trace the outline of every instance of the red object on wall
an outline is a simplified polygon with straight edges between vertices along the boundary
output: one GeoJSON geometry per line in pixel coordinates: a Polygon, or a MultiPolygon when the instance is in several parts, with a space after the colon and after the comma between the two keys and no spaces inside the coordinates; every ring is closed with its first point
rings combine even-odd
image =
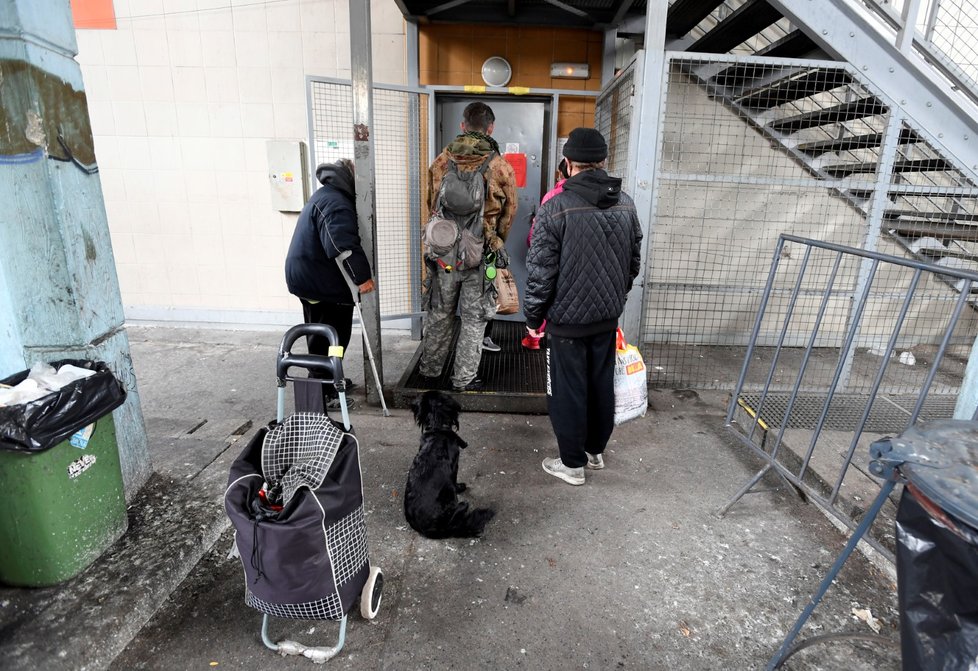
{"type": "Polygon", "coordinates": [[[116,29],[117,25],[114,11],[113,0],[71,0],[71,5],[73,16],[74,24],[77,29],[116,29]]]}
{"type": "Polygon", "coordinates": [[[526,185],[527,167],[527,158],[525,153],[508,153],[504,155],[505,160],[513,167],[516,179],[516,186],[523,189],[526,185]]]}

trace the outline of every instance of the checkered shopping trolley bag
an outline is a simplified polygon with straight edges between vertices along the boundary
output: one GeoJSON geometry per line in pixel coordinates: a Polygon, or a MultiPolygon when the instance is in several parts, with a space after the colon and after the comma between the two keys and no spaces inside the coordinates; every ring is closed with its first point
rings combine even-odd
{"type": "MultiPolygon", "coordinates": [[[[368,620],[376,616],[382,594],[383,580],[381,572],[368,561],[358,443],[345,412],[341,424],[320,412],[298,412],[259,430],[231,466],[224,507],[235,529],[235,544],[245,571],[245,604],[263,613],[262,639],[266,646],[283,654],[301,654],[316,661],[325,661],[339,652],[344,643],[347,615],[359,602],[361,613],[368,620]],[[268,635],[269,617],[310,620],[340,620],[340,632],[337,646],[313,647],[286,640],[273,643],[268,635]]],[[[337,360],[329,364],[337,379],[343,380],[341,363],[337,360]]],[[[288,359],[288,333],[279,357],[288,359]]],[[[280,374],[280,390],[287,377],[280,374]]],[[[301,360],[309,362],[309,355],[301,355],[301,360]]]]}

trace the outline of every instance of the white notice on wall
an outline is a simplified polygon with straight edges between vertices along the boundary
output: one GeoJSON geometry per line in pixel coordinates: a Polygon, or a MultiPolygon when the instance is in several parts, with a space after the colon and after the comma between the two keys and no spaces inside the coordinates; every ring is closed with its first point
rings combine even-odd
{"type": "Polygon", "coordinates": [[[515,154],[520,153],[519,143],[505,143],[505,149],[504,153],[509,154],[515,154]]]}

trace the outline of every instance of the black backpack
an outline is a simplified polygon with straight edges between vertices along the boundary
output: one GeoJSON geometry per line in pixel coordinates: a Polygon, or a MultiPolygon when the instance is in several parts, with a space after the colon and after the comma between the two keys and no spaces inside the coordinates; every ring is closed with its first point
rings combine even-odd
{"type": "Polygon", "coordinates": [[[472,269],[478,267],[482,262],[485,244],[483,219],[488,179],[486,174],[494,154],[489,154],[476,171],[460,171],[455,161],[449,161],[449,168],[442,179],[436,200],[433,215],[426,225],[423,235],[425,257],[446,271],[472,269]]]}

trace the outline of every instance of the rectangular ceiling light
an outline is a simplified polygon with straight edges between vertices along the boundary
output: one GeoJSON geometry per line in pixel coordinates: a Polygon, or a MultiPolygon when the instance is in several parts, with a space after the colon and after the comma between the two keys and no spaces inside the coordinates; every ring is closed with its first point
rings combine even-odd
{"type": "Polygon", "coordinates": [[[553,63],[551,66],[551,78],[586,79],[589,77],[589,65],[586,63],[553,63]]]}

